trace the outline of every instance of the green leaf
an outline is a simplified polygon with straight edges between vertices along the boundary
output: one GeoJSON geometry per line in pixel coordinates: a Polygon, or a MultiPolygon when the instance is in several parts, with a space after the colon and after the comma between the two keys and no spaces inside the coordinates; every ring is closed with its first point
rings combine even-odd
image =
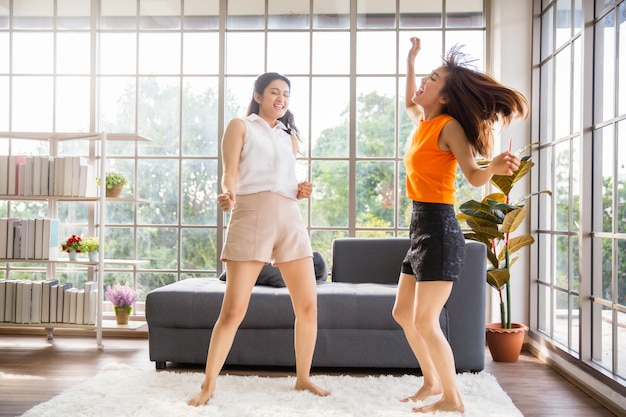
{"type": "Polygon", "coordinates": [[[474,217],[485,220],[490,222],[499,224],[501,221],[498,217],[491,212],[490,207],[486,204],[480,203],[474,200],[470,200],[460,205],[459,210],[467,216],[474,217]]]}
{"type": "Polygon", "coordinates": [[[505,285],[509,281],[510,277],[510,271],[505,268],[500,269],[492,269],[487,271],[487,281],[489,285],[496,289],[499,289],[505,285]]]}
{"type": "Polygon", "coordinates": [[[505,217],[500,230],[504,233],[513,233],[519,227],[521,223],[525,220],[528,209],[524,205],[524,207],[514,209],[514,210],[509,212],[505,217]]]}

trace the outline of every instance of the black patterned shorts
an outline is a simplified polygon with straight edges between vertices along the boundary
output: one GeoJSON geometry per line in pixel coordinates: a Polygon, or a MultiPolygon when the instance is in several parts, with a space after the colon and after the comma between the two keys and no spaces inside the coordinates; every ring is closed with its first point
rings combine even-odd
{"type": "Polygon", "coordinates": [[[411,245],[402,263],[402,273],[413,275],[417,281],[454,281],[458,280],[465,258],[465,240],[452,205],[445,204],[414,202],[411,219],[410,230],[411,245]]]}

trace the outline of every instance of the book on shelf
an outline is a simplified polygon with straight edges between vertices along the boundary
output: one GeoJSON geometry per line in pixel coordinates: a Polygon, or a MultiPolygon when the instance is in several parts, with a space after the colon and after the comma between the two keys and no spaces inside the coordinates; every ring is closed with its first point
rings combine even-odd
{"type": "Polygon", "coordinates": [[[0,259],[6,259],[7,257],[8,232],[8,223],[9,223],[7,218],[0,218],[0,259]]]}
{"type": "Polygon", "coordinates": [[[42,306],[43,296],[42,292],[43,288],[43,281],[37,280],[31,282],[31,294],[30,323],[38,324],[42,322],[42,306]]]}
{"type": "Polygon", "coordinates": [[[50,164],[55,158],[51,156],[40,156],[40,194],[44,196],[50,195],[49,189],[50,175],[50,164]]]}
{"type": "MultiPolygon", "coordinates": [[[[12,223],[13,229],[13,234],[12,243],[13,247],[12,258],[17,259],[21,259],[23,254],[22,249],[22,225],[21,221],[17,221],[12,223]]],[[[7,241],[7,246],[9,243],[7,241]]]]}
{"type": "Polygon", "coordinates": [[[44,260],[58,260],[59,256],[59,231],[60,223],[59,219],[53,218],[45,218],[43,225],[43,235],[42,239],[43,247],[43,253],[42,255],[44,260]]]}
{"type": "MultiPolygon", "coordinates": [[[[73,287],[71,283],[60,283],[57,287],[57,298],[56,321],[58,323],[63,323],[64,313],[65,292],[73,287]]],[[[68,320],[69,318],[69,310],[68,312],[68,320]]],[[[69,301],[68,303],[68,310],[69,308],[69,301]]]]}
{"type": "Polygon", "coordinates": [[[0,155],[0,195],[8,195],[8,173],[9,155],[0,155]]]}
{"type": "Polygon", "coordinates": [[[84,305],[83,324],[95,324],[97,295],[98,288],[97,285],[98,285],[96,281],[88,281],[84,283],[84,288],[85,298],[84,305]]]}
{"type": "Polygon", "coordinates": [[[4,279],[0,279],[0,322],[4,322],[5,320],[5,306],[6,300],[5,302],[6,294],[6,279],[2,278],[4,279]]]}
{"type": "Polygon", "coordinates": [[[32,286],[31,281],[26,279],[27,280],[18,280],[16,288],[16,301],[15,312],[16,310],[15,321],[16,323],[25,324],[30,323],[31,299],[32,295],[31,292],[32,286]]]}
{"type": "Polygon", "coordinates": [[[41,218],[34,219],[35,227],[34,237],[33,241],[34,249],[34,255],[33,259],[39,260],[43,259],[44,233],[44,220],[45,219],[41,218]]]}
{"type": "Polygon", "coordinates": [[[77,289],[76,294],[76,298],[75,319],[74,323],[79,324],[84,324],[84,313],[85,293],[85,289],[77,289]]]}
{"type": "Polygon", "coordinates": [[[15,218],[8,218],[8,222],[7,245],[7,253],[6,257],[9,259],[13,259],[14,247],[14,223],[19,221],[19,219],[15,218]]]}
{"type": "Polygon", "coordinates": [[[32,195],[37,196],[41,195],[41,156],[33,156],[29,158],[33,159],[32,160],[32,180],[31,178],[32,183],[31,187],[32,191],[32,195]]]}
{"type": "Polygon", "coordinates": [[[64,195],[63,189],[64,179],[63,179],[65,172],[65,157],[55,157],[54,164],[55,173],[54,174],[54,191],[53,195],[60,196],[64,195]]]}
{"type": "Polygon", "coordinates": [[[14,279],[6,279],[5,304],[5,322],[14,322],[15,318],[16,294],[16,289],[18,280],[14,279]]]}
{"type": "Polygon", "coordinates": [[[78,288],[71,288],[65,293],[66,298],[69,294],[69,305],[67,308],[68,316],[66,320],[65,311],[66,307],[64,305],[64,323],[68,323],[75,324],[77,321],[77,302],[78,288]]]}
{"type": "Polygon", "coordinates": [[[49,323],[57,323],[57,311],[58,289],[58,280],[53,280],[56,282],[51,283],[50,287],[49,310],[49,323]]]}
{"type": "Polygon", "coordinates": [[[8,195],[16,195],[18,190],[20,166],[25,164],[26,160],[25,156],[17,155],[8,155],[8,195]]]}
{"type": "Polygon", "coordinates": [[[36,231],[36,219],[23,219],[22,223],[26,221],[28,222],[28,234],[26,238],[27,240],[27,254],[26,259],[35,259],[35,255],[36,231]]]}
{"type": "Polygon", "coordinates": [[[42,296],[41,319],[41,323],[47,323],[51,322],[51,312],[53,297],[54,299],[55,319],[56,317],[56,298],[57,294],[52,292],[55,287],[58,283],[58,279],[47,279],[42,282],[42,296]],[[54,297],[51,296],[54,295],[54,297]]]}

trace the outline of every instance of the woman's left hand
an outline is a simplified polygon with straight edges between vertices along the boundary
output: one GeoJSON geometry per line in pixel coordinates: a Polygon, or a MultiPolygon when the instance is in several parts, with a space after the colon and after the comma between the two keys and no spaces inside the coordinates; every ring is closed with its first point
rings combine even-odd
{"type": "Polygon", "coordinates": [[[493,159],[490,165],[491,165],[495,175],[511,175],[519,169],[520,164],[520,160],[518,156],[508,151],[507,151],[500,154],[493,159]]]}
{"type": "Polygon", "coordinates": [[[302,182],[298,184],[298,188],[297,199],[300,199],[309,198],[312,192],[313,187],[312,183],[305,181],[302,182]]]}

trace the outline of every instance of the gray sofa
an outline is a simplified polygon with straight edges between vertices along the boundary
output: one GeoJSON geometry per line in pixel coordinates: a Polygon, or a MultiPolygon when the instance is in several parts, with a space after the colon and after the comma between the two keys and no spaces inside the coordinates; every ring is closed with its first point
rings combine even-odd
{"type": "MultiPolygon", "coordinates": [[[[409,246],[409,238],[343,238],[333,241],[331,282],[318,282],[318,336],[312,367],[420,368],[401,329],[392,316],[392,312],[401,262],[409,246]]],[[[219,314],[225,283],[215,278],[193,278],[174,283],[152,290],[146,297],[146,317],[149,329],[149,354],[157,369],[165,368],[167,362],[204,364],[213,325],[219,314]]],[[[293,337],[294,315],[287,289],[256,285],[253,290],[248,310],[226,361],[226,365],[283,366],[294,366],[293,337]]],[[[440,317],[442,327],[452,347],[458,371],[479,371],[484,368],[485,336],[485,284],[486,248],[482,243],[466,241],[466,259],[461,278],[454,286],[450,297],[440,317]]]]}

